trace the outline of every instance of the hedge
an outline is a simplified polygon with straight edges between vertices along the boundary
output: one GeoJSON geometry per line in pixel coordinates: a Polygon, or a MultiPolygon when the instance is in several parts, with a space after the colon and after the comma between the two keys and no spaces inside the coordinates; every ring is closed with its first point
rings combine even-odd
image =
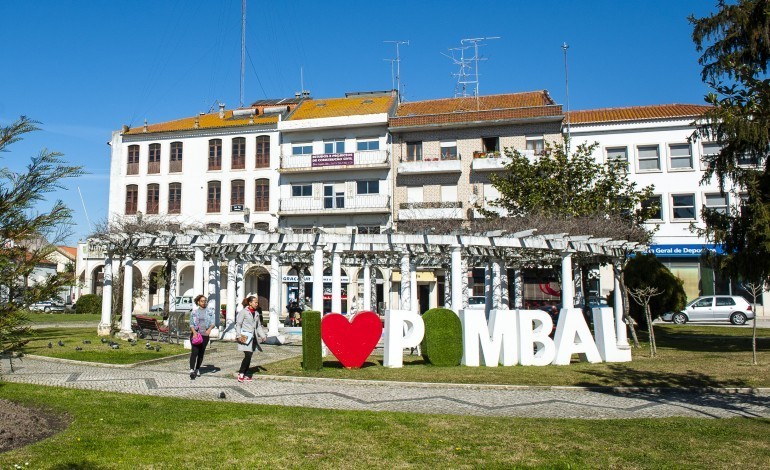
{"type": "Polygon", "coordinates": [[[321,327],[321,313],[317,311],[304,311],[302,314],[302,345],[303,355],[302,368],[305,370],[319,370],[322,368],[321,327]]]}
{"type": "Polygon", "coordinates": [[[436,366],[444,366],[448,367],[460,365],[463,353],[462,336],[462,327],[460,319],[452,310],[439,308],[429,310],[422,316],[425,326],[425,334],[421,345],[422,355],[426,362],[436,366]]]}
{"type": "Polygon", "coordinates": [[[94,294],[87,294],[80,297],[77,301],[75,305],[75,312],[78,314],[100,314],[102,305],[102,296],[94,294]]]}

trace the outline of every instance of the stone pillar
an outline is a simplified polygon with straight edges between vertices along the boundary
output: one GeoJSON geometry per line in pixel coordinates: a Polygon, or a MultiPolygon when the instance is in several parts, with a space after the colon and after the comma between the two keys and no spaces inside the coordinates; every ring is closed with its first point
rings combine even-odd
{"type": "MultiPolygon", "coordinates": [[[[245,280],[245,262],[240,259],[236,261],[236,304],[242,301],[246,297],[245,280]]],[[[236,312],[238,309],[236,306],[236,312]]]]}
{"type": "MultiPolygon", "coordinates": [[[[371,310],[376,311],[378,307],[377,300],[377,268],[373,266],[370,270],[370,289],[369,294],[370,296],[371,310]]],[[[371,259],[370,262],[371,265],[371,259]]]]}
{"type": "Polygon", "coordinates": [[[111,255],[108,255],[105,261],[103,273],[102,309],[101,310],[101,320],[97,330],[99,336],[109,336],[111,333],[112,296],[113,274],[113,261],[111,255]]]}
{"type": "Polygon", "coordinates": [[[332,254],[332,269],[331,302],[331,312],[336,313],[342,313],[341,290],[341,260],[339,252],[335,251],[332,254]]]}
{"type": "Polygon", "coordinates": [[[371,270],[370,263],[368,259],[364,259],[363,264],[363,311],[372,311],[372,302],[371,304],[372,293],[371,284],[372,286],[371,277],[371,270]]]}
{"type": "Polygon", "coordinates": [[[520,269],[516,269],[514,272],[514,293],[513,306],[518,309],[524,308],[523,295],[524,288],[523,275],[523,271],[520,269]]]}
{"type": "Polygon", "coordinates": [[[323,245],[317,245],[315,247],[313,259],[313,276],[312,299],[312,310],[320,312],[323,316],[323,245]]]}
{"type": "Polygon", "coordinates": [[[237,310],[237,271],[237,263],[235,258],[232,254],[228,256],[227,273],[227,289],[226,312],[225,326],[223,339],[228,340],[234,340],[236,335],[235,330],[230,326],[234,324],[237,310]]]}
{"type": "Polygon", "coordinates": [[[572,271],[572,253],[566,252],[562,254],[561,272],[562,276],[561,282],[562,288],[562,308],[572,308],[574,305],[574,283],[572,271]]]}
{"type": "Polygon", "coordinates": [[[169,261],[171,262],[169,289],[169,301],[171,305],[170,308],[173,308],[178,290],[178,260],[173,259],[169,261]]]}
{"type": "Polygon", "coordinates": [[[220,278],[219,263],[216,256],[211,256],[208,265],[208,307],[214,310],[215,314],[215,322],[217,327],[219,327],[221,315],[220,314],[221,307],[220,290],[220,278]]]}
{"type": "Polygon", "coordinates": [[[463,285],[463,266],[460,246],[453,246],[451,249],[451,303],[449,308],[458,314],[463,307],[463,297],[462,293],[463,285]]]}
{"type": "Polygon", "coordinates": [[[452,280],[451,269],[451,263],[446,265],[446,263],[442,265],[444,272],[444,308],[451,309],[452,301],[452,288],[451,284],[452,280]]]}
{"type": "Polygon", "coordinates": [[[621,267],[620,263],[615,263],[613,266],[614,282],[614,311],[617,345],[618,349],[630,349],[627,336],[627,326],[624,320],[624,299],[621,287],[621,267]]]}
{"type": "Polygon", "coordinates": [[[306,307],[305,306],[305,273],[308,266],[304,264],[297,265],[298,279],[297,304],[303,311],[306,307]]]}
{"type": "Polygon", "coordinates": [[[269,311],[268,336],[278,336],[279,318],[279,314],[281,307],[280,291],[281,277],[281,270],[278,255],[274,254],[270,257],[271,264],[270,267],[270,302],[269,311]]]}
{"type": "Polygon", "coordinates": [[[133,260],[131,255],[126,255],[124,264],[123,287],[123,297],[122,316],[121,327],[119,335],[120,339],[133,339],[135,336],[131,328],[133,304],[133,260]]]}
{"type": "Polygon", "coordinates": [[[460,309],[464,309],[468,307],[469,298],[468,277],[468,258],[461,258],[461,268],[460,272],[461,278],[461,305],[460,309]]]}
{"type": "Polygon", "coordinates": [[[400,283],[401,305],[401,310],[411,310],[410,266],[410,256],[408,251],[404,250],[402,256],[400,264],[401,284],[400,283]]]}
{"type": "Polygon", "coordinates": [[[499,308],[506,310],[509,309],[510,304],[508,284],[508,269],[503,259],[500,262],[500,290],[501,300],[499,308]]]}
{"type": "Polygon", "coordinates": [[[418,293],[416,263],[410,262],[410,269],[409,273],[410,279],[409,285],[410,289],[410,294],[411,310],[419,314],[420,306],[418,300],[418,293]]]}
{"type": "Polygon", "coordinates": [[[503,267],[500,259],[493,259],[491,262],[491,278],[492,283],[491,290],[492,298],[491,309],[498,309],[502,308],[502,273],[503,267]]]}
{"type": "Polygon", "coordinates": [[[204,294],[204,255],[202,247],[196,246],[194,250],[194,263],[195,261],[194,274],[193,287],[194,291],[193,294],[193,298],[199,295],[204,294]]]}

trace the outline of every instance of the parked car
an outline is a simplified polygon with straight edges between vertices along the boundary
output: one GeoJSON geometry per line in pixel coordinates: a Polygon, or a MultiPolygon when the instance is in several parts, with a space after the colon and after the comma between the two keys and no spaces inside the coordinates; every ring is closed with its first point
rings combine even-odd
{"type": "MultiPolygon", "coordinates": [[[[170,311],[190,311],[194,308],[193,298],[190,296],[178,296],[175,300],[170,306],[170,311]]],[[[159,304],[155,304],[150,307],[150,312],[159,312],[163,311],[164,306],[163,302],[159,304]]]]}
{"type": "Polygon", "coordinates": [[[50,299],[51,300],[42,301],[34,303],[30,305],[29,310],[34,311],[42,311],[46,313],[55,312],[64,312],[65,308],[64,304],[58,300],[50,299]]]}
{"type": "Polygon", "coordinates": [[[683,311],[677,312],[668,312],[662,315],[662,320],[672,322],[676,324],[683,324],[687,322],[693,322],[704,321],[708,322],[723,321],[729,321],[735,325],[744,325],[748,319],[753,319],[755,315],[748,301],[744,298],[740,296],[701,296],[688,303],[683,311]]]}
{"type": "Polygon", "coordinates": [[[471,296],[468,300],[468,309],[485,309],[486,305],[486,298],[483,296],[471,296]]]}

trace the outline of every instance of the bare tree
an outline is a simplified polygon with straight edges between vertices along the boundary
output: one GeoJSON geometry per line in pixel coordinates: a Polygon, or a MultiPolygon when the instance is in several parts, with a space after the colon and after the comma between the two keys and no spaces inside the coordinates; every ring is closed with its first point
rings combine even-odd
{"type": "Polygon", "coordinates": [[[650,286],[628,289],[629,295],[640,305],[644,307],[646,317],[648,324],[649,337],[650,343],[651,357],[656,357],[657,351],[654,331],[649,304],[652,297],[662,294],[662,291],[656,287],[650,286]]]}
{"type": "MultiPolygon", "coordinates": [[[[758,366],[756,346],[756,336],[757,304],[757,299],[766,289],[766,285],[765,281],[757,281],[753,282],[746,282],[741,285],[752,297],[753,308],[754,316],[752,330],[752,364],[758,366]]],[[[766,279],[766,276],[762,276],[762,279],[766,279]]]]}

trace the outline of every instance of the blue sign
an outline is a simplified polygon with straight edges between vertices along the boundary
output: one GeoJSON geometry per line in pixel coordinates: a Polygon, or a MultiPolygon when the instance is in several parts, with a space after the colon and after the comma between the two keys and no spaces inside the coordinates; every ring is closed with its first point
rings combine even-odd
{"type": "Polygon", "coordinates": [[[718,254],[724,254],[724,247],[720,245],[706,244],[692,244],[672,245],[654,244],[649,246],[647,253],[652,253],[659,257],[699,257],[703,250],[715,251],[718,254]]]}

